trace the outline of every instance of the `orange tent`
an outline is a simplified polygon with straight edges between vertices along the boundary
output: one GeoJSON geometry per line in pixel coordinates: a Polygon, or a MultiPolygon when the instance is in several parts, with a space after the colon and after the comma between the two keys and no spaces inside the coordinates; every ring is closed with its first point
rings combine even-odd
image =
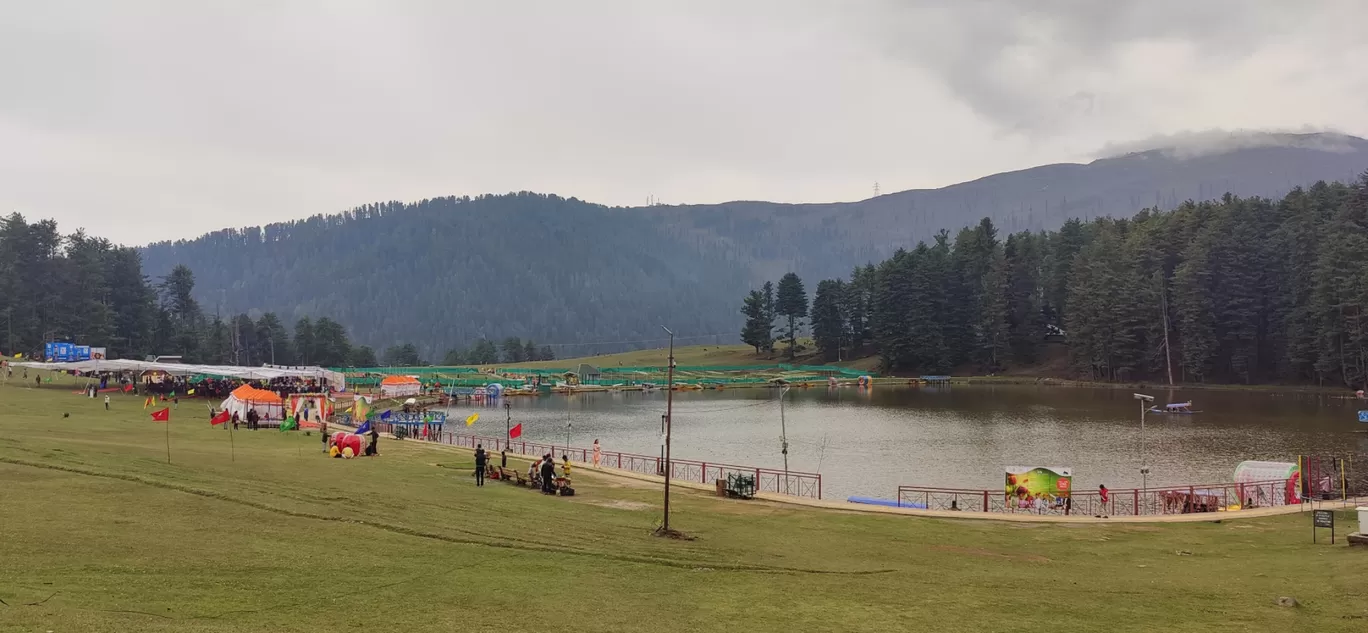
{"type": "Polygon", "coordinates": [[[221,404],[222,409],[238,414],[241,419],[246,419],[246,415],[249,410],[256,410],[263,420],[284,419],[284,403],[281,397],[274,392],[258,389],[249,385],[243,385],[234,390],[221,404]]]}
{"type": "Polygon", "coordinates": [[[279,404],[284,403],[282,399],[277,393],[270,391],[255,388],[248,384],[244,384],[233,391],[231,395],[244,402],[266,404],[279,404]]]}
{"type": "Polygon", "coordinates": [[[386,397],[396,397],[418,395],[421,391],[421,383],[417,378],[410,376],[394,375],[383,378],[381,382],[381,394],[386,397]]]}

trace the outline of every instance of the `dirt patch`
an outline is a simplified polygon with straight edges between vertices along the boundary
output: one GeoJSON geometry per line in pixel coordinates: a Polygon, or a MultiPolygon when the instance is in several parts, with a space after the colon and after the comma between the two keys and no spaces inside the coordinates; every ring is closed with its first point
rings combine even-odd
{"type": "Polygon", "coordinates": [[[642,502],[623,500],[597,500],[587,502],[592,505],[617,509],[637,511],[644,510],[649,510],[655,507],[651,504],[642,502]]]}
{"type": "Polygon", "coordinates": [[[984,549],[964,547],[948,545],[935,545],[930,548],[934,550],[965,555],[998,558],[1044,563],[1053,562],[1049,558],[1037,555],[1011,555],[984,549]]]}

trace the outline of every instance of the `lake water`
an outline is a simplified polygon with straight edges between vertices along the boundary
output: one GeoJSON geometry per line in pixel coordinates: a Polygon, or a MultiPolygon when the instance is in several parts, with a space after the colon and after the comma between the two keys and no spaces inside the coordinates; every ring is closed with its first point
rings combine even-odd
{"type": "MultiPolygon", "coordinates": [[[[1125,390],[1050,387],[966,385],[934,388],[792,389],[785,398],[784,413],[790,445],[789,469],[823,474],[824,498],[841,499],[853,495],[893,498],[898,484],[998,490],[1006,466],[1072,466],[1075,490],[1140,487],[1139,403],[1125,390]]],[[[1295,461],[1299,453],[1352,457],[1360,476],[1368,472],[1368,426],[1357,422],[1357,410],[1368,403],[1320,395],[1222,391],[1154,391],[1149,392],[1161,403],[1195,400],[1196,416],[1147,414],[1145,437],[1152,486],[1227,482],[1240,460],[1295,461]]],[[[779,391],[768,389],[741,389],[674,394],[673,455],[679,458],[781,469],[779,391]]],[[[621,392],[510,399],[513,424],[523,423],[525,441],[565,443],[567,422],[571,424],[570,445],[587,448],[597,437],[603,450],[658,455],[665,393],[621,392]]],[[[503,436],[505,412],[501,403],[494,407],[462,405],[450,410],[459,420],[478,410],[482,418],[472,430],[482,435],[503,436]]]]}

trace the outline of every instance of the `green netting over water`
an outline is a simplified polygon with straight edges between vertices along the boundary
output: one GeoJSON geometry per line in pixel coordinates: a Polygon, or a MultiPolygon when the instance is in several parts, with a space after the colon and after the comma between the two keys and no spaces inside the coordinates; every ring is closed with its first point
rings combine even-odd
{"type": "Polygon", "coordinates": [[[364,368],[328,368],[332,371],[336,371],[347,375],[356,374],[403,375],[411,375],[415,376],[434,375],[472,374],[481,373],[478,369],[467,367],[368,367],[364,368]]]}

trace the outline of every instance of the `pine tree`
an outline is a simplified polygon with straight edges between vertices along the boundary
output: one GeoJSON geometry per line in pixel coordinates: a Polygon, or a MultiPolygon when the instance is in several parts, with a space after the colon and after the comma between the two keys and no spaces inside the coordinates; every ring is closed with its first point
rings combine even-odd
{"type": "Polygon", "coordinates": [[[376,367],[380,365],[376,357],[375,351],[369,346],[362,345],[353,348],[349,364],[352,367],[376,367]]]}
{"type": "Polygon", "coordinates": [[[312,322],[308,317],[302,317],[296,321],[293,340],[293,347],[295,354],[295,362],[301,365],[314,365],[318,356],[317,343],[312,322]]]}
{"type": "Polygon", "coordinates": [[[797,347],[797,335],[804,319],[808,316],[808,299],[801,280],[795,273],[790,272],[783,276],[778,285],[775,306],[775,311],[777,315],[785,319],[787,323],[784,333],[789,342],[789,357],[792,361],[796,357],[797,347]]]}
{"type": "Polygon", "coordinates": [[[841,351],[847,328],[841,305],[846,289],[844,282],[837,280],[822,280],[817,286],[812,306],[812,332],[815,345],[826,362],[841,360],[841,351]]]}
{"type": "Polygon", "coordinates": [[[741,312],[746,318],[741,334],[742,342],[755,348],[757,355],[766,350],[770,349],[773,343],[773,326],[764,295],[762,291],[752,290],[744,300],[741,312]]]}
{"type": "Polygon", "coordinates": [[[521,340],[517,337],[507,337],[501,344],[503,362],[510,363],[518,363],[525,360],[523,356],[524,347],[521,340]]]}
{"type": "Polygon", "coordinates": [[[447,350],[440,365],[447,366],[460,366],[466,364],[463,356],[460,350],[454,348],[447,350]]]}

